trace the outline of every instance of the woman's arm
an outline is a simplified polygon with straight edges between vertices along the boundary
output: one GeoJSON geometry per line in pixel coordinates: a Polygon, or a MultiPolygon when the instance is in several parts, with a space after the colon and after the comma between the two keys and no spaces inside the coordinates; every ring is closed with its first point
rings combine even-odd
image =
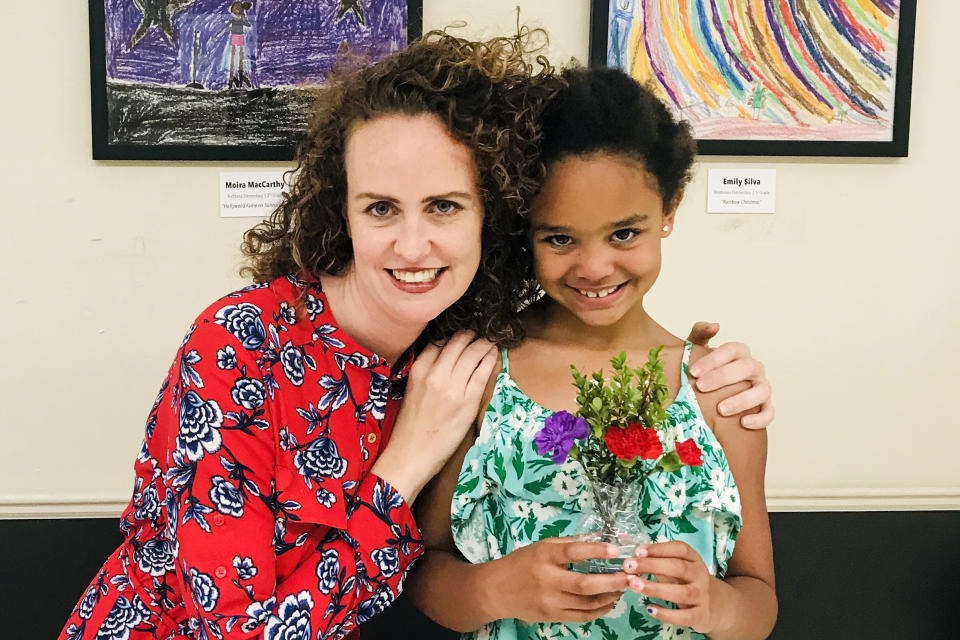
{"type": "Polygon", "coordinates": [[[726,343],[714,349],[710,349],[707,344],[720,328],[718,323],[697,322],[691,329],[688,340],[697,345],[707,347],[709,353],[690,366],[690,375],[699,379],[695,383],[698,391],[706,393],[742,381],[749,382],[749,386],[743,387],[741,391],[723,399],[718,409],[719,413],[726,416],[741,414],[740,424],[747,429],[765,429],[773,420],[774,410],[771,400],[772,389],[766,377],[764,365],[752,357],[748,346],[742,343],[726,343]]]}
{"type": "Polygon", "coordinates": [[[171,536],[175,539],[173,563],[185,588],[184,605],[210,637],[262,638],[268,629],[282,637],[281,629],[310,627],[312,638],[336,637],[383,609],[396,597],[404,573],[423,548],[410,510],[400,495],[383,480],[370,473],[348,492],[330,493],[330,500],[350,500],[345,524],[336,528],[317,515],[305,516],[303,506],[278,493],[274,481],[277,428],[266,404],[267,393],[255,352],[247,349],[233,335],[213,323],[200,323],[183,344],[152,415],[157,435],[166,438],[159,456],[166,471],[160,478],[171,536]],[[281,581],[277,574],[278,557],[299,547],[313,549],[300,562],[298,569],[281,581]],[[315,526],[300,536],[286,534],[282,522],[298,520],[315,526]]]}

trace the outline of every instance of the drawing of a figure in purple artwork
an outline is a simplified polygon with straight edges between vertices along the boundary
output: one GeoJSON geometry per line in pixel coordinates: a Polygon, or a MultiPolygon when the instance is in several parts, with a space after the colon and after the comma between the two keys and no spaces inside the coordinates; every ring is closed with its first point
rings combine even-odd
{"type": "Polygon", "coordinates": [[[244,71],[244,54],[245,28],[252,26],[245,13],[253,7],[252,2],[233,1],[228,9],[232,15],[229,23],[230,35],[230,69],[228,79],[228,87],[234,88],[251,87],[251,81],[244,71]],[[235,55],[238,62],[235,66],[235,55]],[[235,75],[235,67],[237,70],[235,75]]]}
{"type": "Polygon", "coordinates": [[[177,47],[176,39],[172,23],[172,19],[176,13],[190,6],[196,0],[133,0],[133,4],[141,11],[142,15],[139,25],[129,41],[129,49],[133,50],[146,35],[152,27],[158,27],[173,47],[177,47]]]}
{"type": "Polygon", "coordinates": [[[363,10],[359,0],[339,0],[339,3],[337,15],[337,21],[341,21],[348,12],[352,12],[360,26],[366,26],[363,10]]]}

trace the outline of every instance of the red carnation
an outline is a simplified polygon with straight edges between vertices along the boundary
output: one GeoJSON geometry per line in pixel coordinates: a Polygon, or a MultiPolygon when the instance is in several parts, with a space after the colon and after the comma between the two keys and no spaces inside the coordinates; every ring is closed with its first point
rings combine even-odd
{"type": "Polygon", "coordinates": [[[696,444],[693,439],[689,439],[676,444],[676,451],[680,459],[685,465],[692,466],[699,466],[703,464],[700,448],[696,444]]]}
{"type": "Polygon", "coordinates": [[[663,450],[661,442],[655,429],[651,428],[645,428],[638,423],[630,423],[626,429],[612,426],[607,429],[604,440],[608,448],[618,459],[631,460],[637,457],[644,459],[656,459],[662,454],[663,450]]]}

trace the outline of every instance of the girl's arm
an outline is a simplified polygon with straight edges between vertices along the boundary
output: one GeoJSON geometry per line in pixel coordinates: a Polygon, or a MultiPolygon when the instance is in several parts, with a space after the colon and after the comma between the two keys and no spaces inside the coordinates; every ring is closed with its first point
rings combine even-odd
{"type": "MultiPolygon", "coordinates": [[[[723,396],[713,393],[697,393],[698,401],[723,448],[740,493],[743,522],[724,580],[711,576],[697,553],[683,542],[672,542],[650,545],[640,552],[647,555],[625,563],[630,573],[657,575],[658,583],[633,578],[630,584],[643,594],[676,603],[681,607],[675,610],[653,606],[651,615],[667,623],[689,626],[715,640],[766,638],[772,630],[777,614],[771,539],[764,494],[764,477],[767,442],[765,431],[740,429],[740,416],[718,416],[714,408],[723,396]]],[[[721,391],[725,396],[747,388],[747,382],[721,391]]]]}
{"type": "MultiPolygon", "coordinates": [[[[416,504],[416,515],[427,551],[410,574],[406,587],[415,605],[429,617],[443,626],[462,632],[471,631],[498,619],[515,618],[531,621],[587,622],[606,614],[618,601],[628,581],[625,574],[590,576],[567,571],[567,564],[579,560],[617,555],[617,550],[602,543],[577,542],[567,538],[550,538],[517,550],[500,559],[478,564],[468,563],[456,550],[451,531],[451,502],[463,461],[476,436],[470,432],[442,470],[423,491],[416,504]]],[[[494,372],[488,385],[484,406],[489,399],[496,376],[494,372]]]]}

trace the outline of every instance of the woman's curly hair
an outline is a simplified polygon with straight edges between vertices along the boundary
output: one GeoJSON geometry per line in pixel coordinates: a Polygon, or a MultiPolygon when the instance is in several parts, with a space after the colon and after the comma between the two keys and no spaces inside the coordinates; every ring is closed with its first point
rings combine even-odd
{"type": "Polygon", "coordinates": [[[261,282],[285,275],[306,273],[315,280],[320,273],[338,274],[351,263],[353,253],[345,218],[347,183],[344,161],[345,143],[352,125],[389,114],[436,114],[453,137],[473,151],[479,191],[483,203],[482,254],[479,270],[464,295],[429,324],[422,338],[441,341],[457,330],[467,329],[506,346],[523,338],[517,311],[537,295],[523,236],[527,204],[540,187],[544,169],[539,157],[539,119],[544,106],[561,84],[542,55],[535,58],[539,71],[525,60],[536,52],[534,40],[543,33],[522,29],[517,36],[473,42],[434,30],[403,50],[332,83],[321,91],[314,117],[296,155],[297,164],[288,193],[272,216],[246,233],[242,248],[250,263],[241,272],[261,282]]]}

